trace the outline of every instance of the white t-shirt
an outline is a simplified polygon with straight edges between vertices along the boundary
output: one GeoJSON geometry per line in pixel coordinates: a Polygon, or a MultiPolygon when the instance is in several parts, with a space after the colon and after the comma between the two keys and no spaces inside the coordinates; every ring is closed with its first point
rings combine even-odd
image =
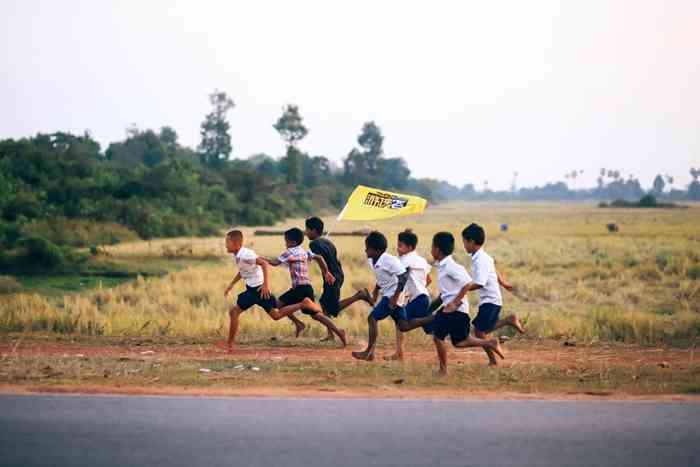
{"type": "Polygon", "coordinates": [[[430,272],[431,268],[430,264],[416,252],[413,251],[399,257],[399,258],[404,267],[409,271],[409,275],[405,289],[406,295],[412,300],[419,296],[424,294],[429,296],[429,292],[427,288],[427,277],[430,272]]]}
{"type": "MultiPolygon", "coordinates": [[[[444,306],[450,304],[465,285],[471,282],[471,278],[464,267],[455,262],[451,255],[437,263],[437,271],[438,285],[440,292],[440,296],[444,306]]],[[[469,303],[465,296],[462,302],[462,305],[456,310],[465,313],[469,313],[469,303]]]]}
{"type": "Polygon", "coordinates": [[[237,254],[233,255],[241,276],[245,281],[246,285],[250,287],[258,287],[262,285],[264,281],[262,267],[256,264],[257,254],[251,249],[242,247],[237,254]]]}
{"type": "Polygon", "coordinates": [[[474,277],[473,282],[481,286],[479,290],[480,304],[489,303],[502,306],[502,297],[494,261],[481,247],[480,249],[472,255],[472,272],[474,277]]]}
{"type": "Polygon", "coordinates": [[[398,258],[384,252],[374,264],[372,258],[368,259],[370,267],[372,267],[376,277],[377,284],[383,297],[390,297],[394,295],[398,284],[398,276],[406,272],[406,269],[398,258]]]}

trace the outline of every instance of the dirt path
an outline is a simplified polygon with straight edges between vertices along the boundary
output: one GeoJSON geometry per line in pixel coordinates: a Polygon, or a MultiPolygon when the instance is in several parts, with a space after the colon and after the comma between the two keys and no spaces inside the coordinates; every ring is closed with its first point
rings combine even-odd
{"type": "Polygon", "coordinates": [[[389,346],[378,349],[376,362],[357,362],[349,354],[361,344],[342,349],[308,339],[242,344],[232,355],[215,348],[212,341],[192,341],[167,339],[121,340],[107,338],[71,341],[66,339],[13,337],[0,341],[0,392],[25,393],[68,393],[154,395],[196,395],[254,397],[387,398],[464,399],[553,399],[560,400],[599,399],[700,401],[700,365],[693,349],[612,344],[566,346],[557,341],[513,341],[505,345],[506,358],[497,370],[489,369],[482,349],[450,350],[449,360],[454,375],[442,381],[434,375],[436,358],[432,345],[415,346],[406,354],[405,363],[385,361],[381,358],[394,350],[389,346]]]}
{"type": "MultiPolygon", "coordinates": [[[[349,345],[346,349],[336,348],[290,347],[282,346],[268,347],[241,345],[231,354],[221,351],[211,343],[183,344],[160,343],[116,344],[101,345],[93,343],[45,342],[38,340],[17,341],[0,343],[0,359],[16,356],[21,357],[58,356],[82,356],[88,358],[104,357],[109,358],[155,356],[161,359],[194,360],[227,360],[231,359],[280,360],[292,362],[315,361],[352,361],[350,353],[354,348],[349,345]]],[[[696,358],[694,349],[682,349],[666,347],[643,347],[632,345],[620,345],[566,346],[554,341],[539,342],[521,341],[504,345],[506,358],[501,365],[535,364],[577,367],[577,365],[598,366],[636,367],[646,365],[672,366],[676,368],[690,368],[700,366],[700,358],[696,358]]],[[[450,361],[456,363],[483,363],[486,359],[481,349],[450,349],[450,361]]],[[[430,363],[435,361],[435,353],[432,347],[412,348],[406,355],[405,361],[412,362],[430,363]]],[[[378,349],[378,361],[382,362],[382,356],[392,353],[392,348],[386,347],[378,349]]]]}

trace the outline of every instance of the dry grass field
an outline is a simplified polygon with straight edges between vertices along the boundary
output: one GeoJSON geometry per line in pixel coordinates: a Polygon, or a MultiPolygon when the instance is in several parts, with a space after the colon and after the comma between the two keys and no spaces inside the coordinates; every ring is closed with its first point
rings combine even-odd
{"type": "MultiPolygon", "coordinates": [[[[468,222],[476,221],[487,228],[487,249],[496,260],[500,271],[519,288],[519,295],[505,294],[505,310],[515,310],[525,318],[528,338],[562,338],[588,342],[616,341],[652,344],[657,342],[687,344],[700,334],[700,208],[679,210],[601,209],[586,205],[546,204],[451,204],[430,208],[423,216],[404,218],[368,225],[386,233],[393,252],[398,231],[410,226],[419,236],[419,252],[428,257],[431,234],[444,229],[457,235],[468,222]],[[621,231],[608,234],[606,223],[617,223],[621,231]],[[510,224],[507,232],[498,231],[501,223],[510,224]]],[[[228,319],[222,290],[237,271],[224,251],[222,238],[164,240],[129,243],[107,248],[113,258],[138,262],[167,258],[207,259],[205,266],[193,267],[158,278],[141,279],[112,288],[98,288],[82,294],[69,294],[57,300],[34,294],[12,294],[0,296],[0,329],[6,332],[48,331],[107,336],[213,336],[225,334],[228,319]]],[[[346,274],[345,295],[361,287],[372,287],[373,277],[364,257],[362,237],[335,237],[346,274]]],[[[246,313],[242,321],[241,340],[291,335],[293,328],[285,322],[272,322],[260,309],[246,313]]],[[[367,306],[358,302],[343,314],[337,322],[354,337],[364,337],[367,306]]],[[[284,249],[281,237],[256,237],[246,228],[246,243],[262,255],[276,255],[284,249]]],[[[281,294],[290,286],[287,271],[277,267],[271,276],[273,293],[281,294]]],[[[362,223],[341,222],[338,231],[363,227],[362,223]]],[[[455,257],[469,268],[468,259],[460,246],[455,257]]],[[[309,331],[311,336],[322,336],[323,330],[314,325],[309,331]]],[[[316,290],[320,290],[320,272],[313,272],[316,290]]],[[[292,220],[278,227],[301,225],[301,220],[292,220]]],[[[389,323],[383,323],[383,334],[392,332],[389,323]]]]}
{"type": "MultiPolygon", "coordinates": [[[[419,235],[419,252],[428,257],[432,233],[447,229],[458,238],[463,226],[475,221],[487,228],[487,250],[496,259],[500,272],[520,289],[516,295],[504,292],[505,310],[518,312],[526,327],[525,335],[513,338],[505,350],[514,352],[497,373],[484,373],[486,359],[479,351],[453,354],[466,356],[445,387],[463,387],[467,379],[478,377],[484,387],[520,391],[568,391],[583,384],[587,391],[621,391],[633,394],[691,392],[700,391],[700,369],[693,359],[696,338],[700,335],[700,209],[602,209],[586,204],[554,204],[489,203],[430,206],[424,215],[366,225],[386,233],[393,252],[398,232],[409,226],[419,235]],[[576,342],[576,359],[558,361],[564,342],[576,342]],[[607,349],[596,362],[585,358],[602,349],[607,349]],[[609,233],[605,225],[616,222],[620,232],[609,233]],[[552,352],[538,353],[533,350],[543,345],[552,352]],[[506,233],[498,230],[501,223],[510,225],[506,233]]],[[[409,362],[397,367],[384,363],[360,365],[350,359],[349,350],[361,347],[366,337],[367,306],[359,302],[343,312],[337,322],[351,336],[350,349],[340,350],[335,344],[318,342],[326,330],[302,316],[309,325],[303,337],[296,339],[289,321],[274,322],[260,309],[244,313],[239,336],[240,354],[228,357],[211,349],[211,342],[227,334],[228,316],[223,290],[237,270],[225,253],[222,238],[182,239],[125,243],[107,249],[111,259],[133,263],[190,259],[202,264],[157,277],[57,297],[22,293],[0,295],[0,317],[4,372],[0,372],[0,384],[19,385],[42,381],[55,389],[56,379],[46,378],[46,368],[61,375],[58,380],[72,388],[85,384],[115,384],[99,375],[120,373],[119,385],[154,386],[209,387],[208,380],[227,387],[266,387],[285,387],[278,379],[286,374],[293,385],[330,379],[329,387],[375,387],[400,379],[427,388],[435,365],[431,341],[420,331],[408,335],[409,362]],[[165,346],[172,357],[153,367],[121,361],[114,355],[139,355],[133,340],[165,346]],[[259,366],[268,377],[249,372],[233,371],[237,364],[259,366]],[[89,379],[82,379],[69,356],[78,354],[78,367],[90,366],[89,379]],[[46,341],[60,349],[48,355],[41,349],[46,341]],[[214,368],[212,375],[196,374],[200,365],[214,368]],[[90,341],[88,350],[61,348],[90,341]],[[116,354],[102,355],[99,348],[117,349],[116,354]],[[293,354],[294,365],[279,368],[293,354]],[[198,352],[180,354],[180,345],[198,352]],[[233,372],[230,380],[221,375],[233,372]]],[[[346,274],[344,296],[374,283],[363,252],[363,237],[334,237],[346,274]]],[[[262,255],[277,255],[283,250],[283,239],[275,236],[253,236],[253,228],[245,228],[246,243],[262,255]]],[[[271,277],[273,293],[280,294],[290,286],[287,270],[275,268],[271,277]]],[[[394,326],[388,321],[381,323],[380,353],[390,353],[394,326]]],[[[362,223],[342,222],[336,230],[352,230],[365,227],[362,223]]],[[[455,257],[469,268],[469,261],[460,244],[455,257]]],[[[314,265],[315,290],[320,291],[320,273],[314,265]]],[[[274,227],[302,226],[297,218],[274,227]]]]}

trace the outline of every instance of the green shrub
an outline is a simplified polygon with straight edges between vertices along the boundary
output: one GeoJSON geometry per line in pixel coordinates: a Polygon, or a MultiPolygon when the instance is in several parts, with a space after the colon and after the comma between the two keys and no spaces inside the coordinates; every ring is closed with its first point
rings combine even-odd
{"type": "Polygon", "coordinates": [[[56,268],[63,264],[65,259],[63,251],[56,245],[43,237],[35,236],[21,239],[19,243],[25,252],[23,260],[31,262],[27,266],[40,266],[51,269],[56,268]]]}
{"type": "Polygon", "coordinates": [[[693,266],[688,268],[687,273],[687,277],[692,280],[696,280],[700,279],[700,266],[693,266]]]}

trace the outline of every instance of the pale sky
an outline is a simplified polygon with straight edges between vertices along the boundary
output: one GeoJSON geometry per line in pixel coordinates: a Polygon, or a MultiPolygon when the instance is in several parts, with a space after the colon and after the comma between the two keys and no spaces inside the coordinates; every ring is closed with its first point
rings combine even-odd
{"type": "Polygon", "coordinates": [[[126,127],[135,122],[140,128],[174,127],[184,145],[198,145],[199,126],[209,107],[207,95],[216,88],[227,92],[237,104],[230,116],[235,157],[246,157],[261,151],[277,157],[285,151],[272,125],[287,102],[299,105],[310,133],[300,146],[313,155],[323,155],[339,163],[354,145],[363,122],[373,120],[384,130],[386,155],[405,157],[413,175],[441,178],[460,185],[468,182],[497,189],[508,188],[514,171],[519,171],[518,185],[527,186],[560,180],[570,169],[586,170],[578,186],[592,186],[600,167],[632,173],[647,187],[656,173],[671,173],[678,188],[689,183],[689,166],[700,167],[700,1],[465,1],[214,1],[0,0],[0,138],[29,136],[37,132],[89,130],[104,145],[124,138],[126,127]]]}

